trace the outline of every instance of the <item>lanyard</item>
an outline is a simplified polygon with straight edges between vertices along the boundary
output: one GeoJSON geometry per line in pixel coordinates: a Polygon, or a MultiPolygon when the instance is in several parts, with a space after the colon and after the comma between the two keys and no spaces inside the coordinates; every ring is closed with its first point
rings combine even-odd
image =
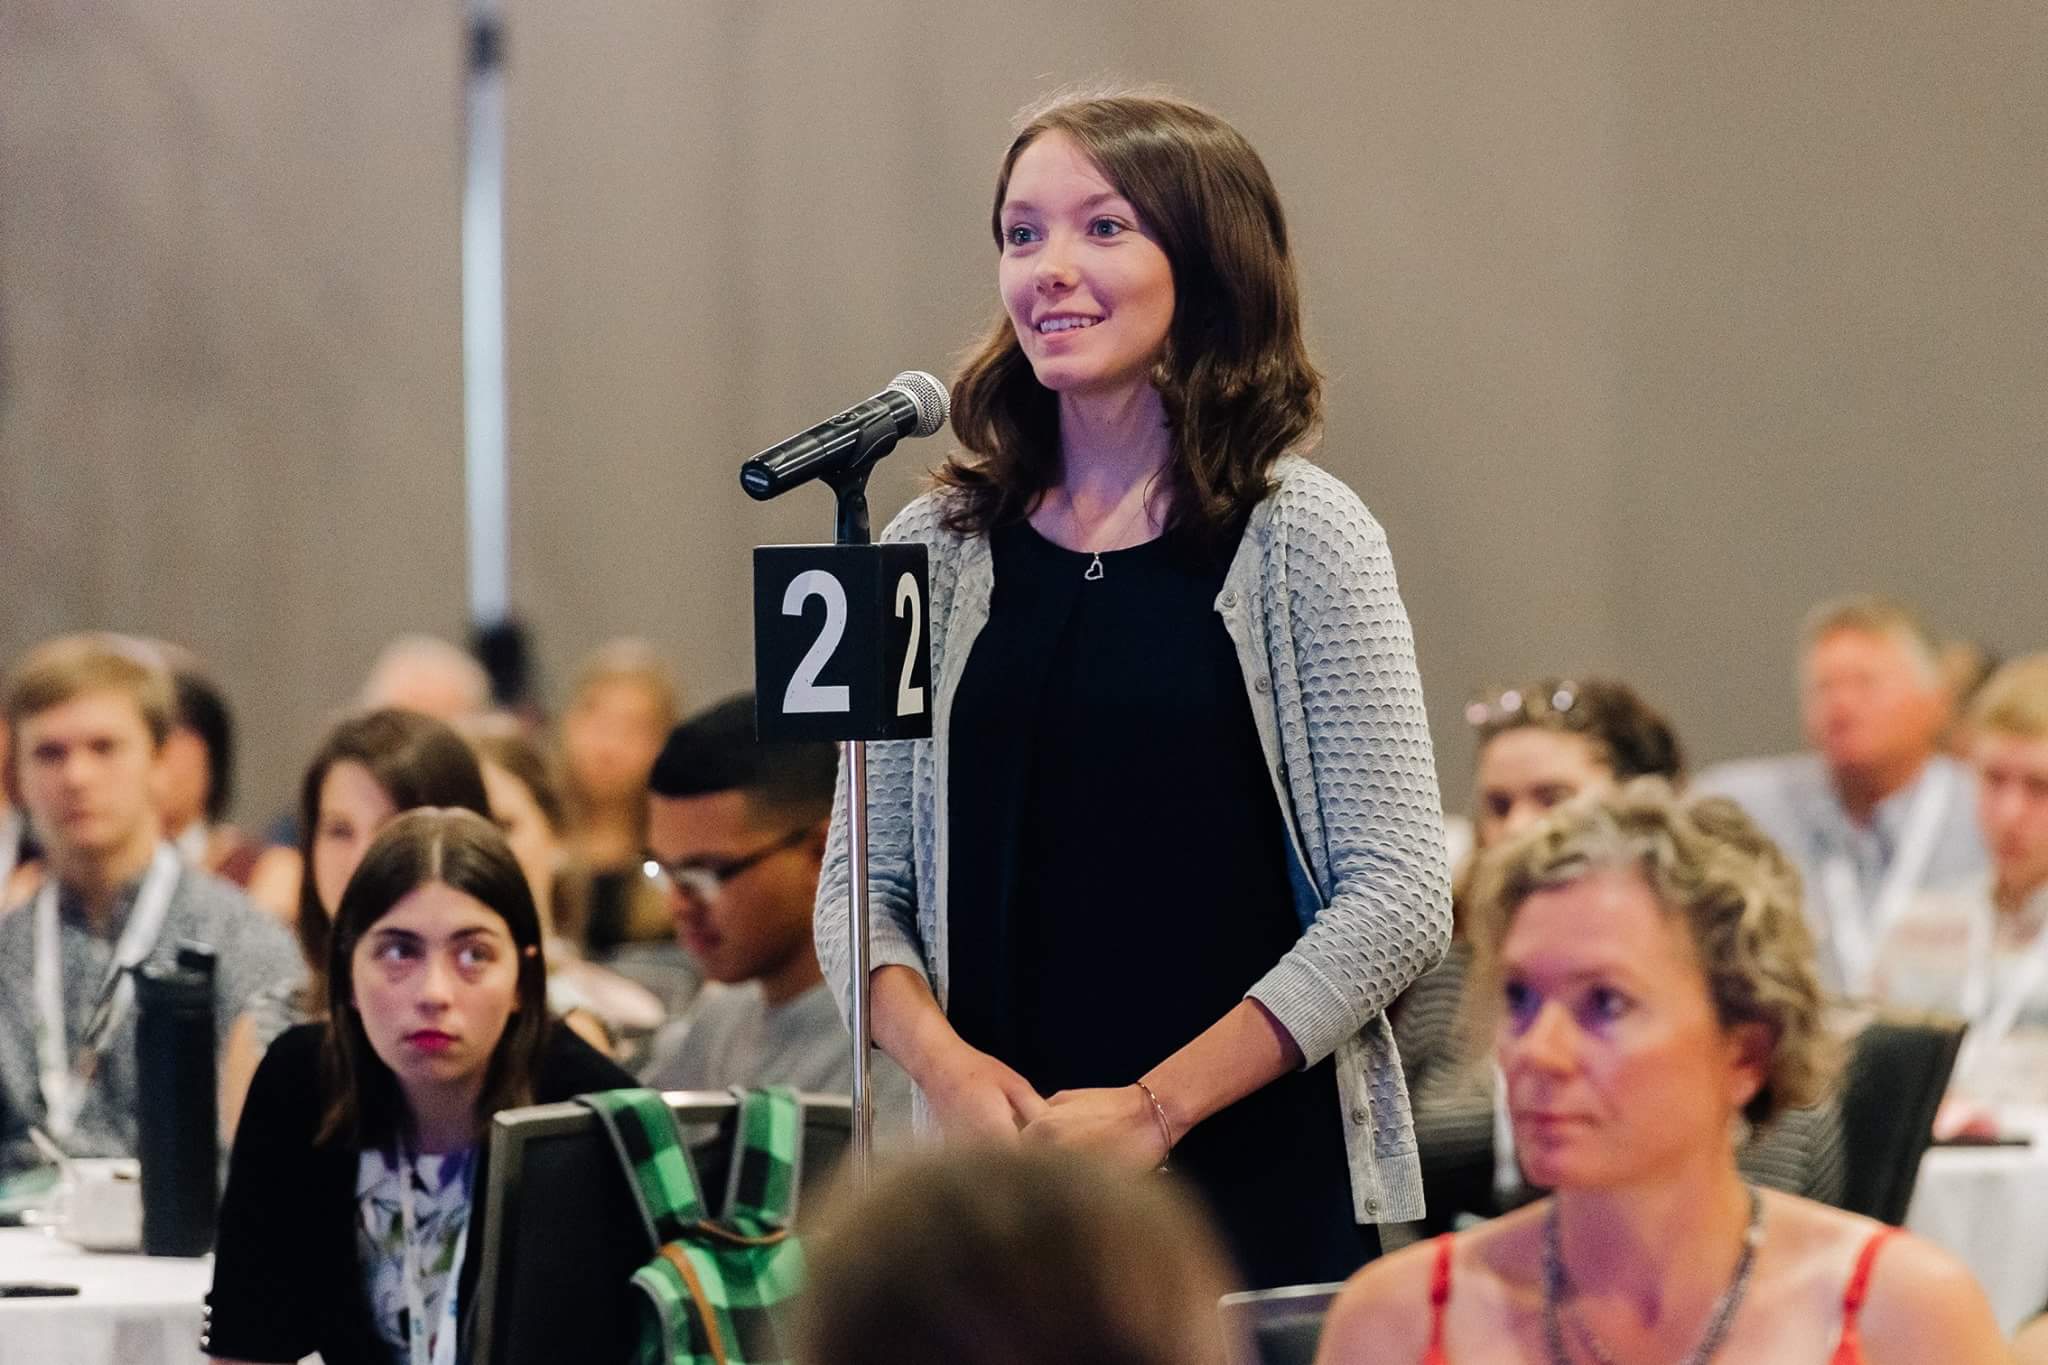
{"type": "MultiPolygon", "coordinates": [[[[9,810],[0,815],[0,902],[5,902],[5,891],[17,867],[24,823],[18,811],[9,810]]],[[[10,908],[0,903],[0,909],[10,908]]]]}
{"type": "Polygon", "coordinates": [[[179,877],[180,862],[169,844],[158,843],[106,975],[97,992],[89,1019],[75,1056],[69,1048],[64,1007],[57,879],[50,876],[37,896],[33,910],[35,949],[34,992],[38,1013],[37,1032],[38,1067],[47,1129],[60,1142],[73,1131],[88,1086],[108,1045],[125,1018],[134,996],[132,973],[156,948],[179,877]]]}
{"type": "Polygon", "coordinates": [[[1823,901],[1827,909],[1835,957],[1841,972],[1843,993],[1851,997],[1869,994],[1877,946],[1909,901],[1930,860],[1953,793],[1954,777],[1946,768],[1929,771],[1908,809],[1904,829],[1878,888],[1867,909],[1860,899],[1855,871],[1846,852],[1831,853],[1822,864],[1820,880],[1823,901]]]}
{"type": "MultiPolygon", "coordinates": [[[[1956,1067],[1958,1075],[1967,1074],[1989,1056],[2011,1033],[2030,998],[2048,975],[2048,925],[2041,926],[2028,944],[2001,992],[1995,989],[1995,919],[1998,912],[1994,908],[1990,917],[1974,920],[1971,927],[1970,966],[1962,991],[1961,1010],[1972,1023],[1956,1067]]],[[[2031,905],[2021,912],[2027,916],[2031,905]]]]}
{"type": "MultiPolygon", "coordinates": [[[[400,1157],[400,1205],[402,1222],[403,1266],[408,1313],[407,1343],[410,1365],[454,1365],[458,1327],[458,1287],[466,1252],[469,1222],[467,1210],[452,1250],[438,1333],[427,1329],[425,1273],[421,1266],[415,1219],[413,1190],[417,1166],[414,1158],[400,1157]]],[[[473,1169],[464,1179],[473,1178],[473,1169]]]]}

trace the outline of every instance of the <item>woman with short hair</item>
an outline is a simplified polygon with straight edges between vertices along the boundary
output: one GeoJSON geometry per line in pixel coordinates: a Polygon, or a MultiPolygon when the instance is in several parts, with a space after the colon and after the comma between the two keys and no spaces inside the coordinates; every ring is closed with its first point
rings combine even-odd
{"type": "Polygon", "coordinates": [[[1988,1303],[1957,1260],[1898,1229],[1744,1182],[1728,1135],[1738,1117],[1759,1123],[1818,1096],[1833,1062],[1796,873],[1780,851],[1729,801],[1677,799],[1664,783],[1646,778],[1599,800],[1568,803],[1482,863],[1473,901],[1480,998],[1488,1002],[1518,1150],[1531,1179],[1556,1193],[1525,1209],[1406,1250],[1359,1273],[1333,1306],[1318,1361],[1596,1365],[1617,1361],[1760,1361],[1841,1365],[1988,1365],[2008,1359],[1988,1303]]]}

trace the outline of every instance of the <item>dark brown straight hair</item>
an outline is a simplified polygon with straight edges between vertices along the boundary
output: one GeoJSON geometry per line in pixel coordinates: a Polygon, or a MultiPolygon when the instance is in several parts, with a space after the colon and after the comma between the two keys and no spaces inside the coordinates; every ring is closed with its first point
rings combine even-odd
{"type": "Polygon", "coordinates": [[[365,767],[399,812],[425,806],[468,809],[489,819],[491,811],[477,758],[459,734],[447,724],[418,713],[395,708],[381,708],[344,719],[332,729],[306,769],[300,790],[298,850],[303,863],[295,930],[310,974],[305,997],[317,1008],[324,1000],[333,908],[321,905],[313,872],[313,851],[320,815],[320,796],[327,774],[338,763],[351,760],[365,767]]]}
{"type": "Polygon", "coordinates": [[[538,912],[524,876],[502,832],[488,818],[467,810],[424,808],[398,816],[378,834],[350,882],[336,913],[327,983],[327,1023],[324,1056],[325,1107],[318,1143],[391,1148],[405,1132],[407,1111],[397,1080],[372,1047],[353,1003],[352,954],[356,945],[397,903],[424,885],[441,884],[472,897],[505,920],[518,955],[517,1005],[490,1059],[476,1110],[479,1128],[491,1113],[531,1102],[534,1078],[551,1023],[546,1003],[546,974],[538,912]]]}
{"type": "MultiPolygon", "coordinates": [[[[1315,433],[1321,421],[1321,382],[1303,340],[1298,284],[1282,207],[1264,163],[1243,136],[1216,115],[1182,100],[1153,95],[1121,94],[1061,100],[1030,117],[1008,147],[997,179],[990,227],[1000,250],[1002,209],[1016,159],[1035,139],[1055,130],[1071,139],[1134,208],[1169,260],[1175,292],[1174,317],[1151,376],[1171,426],[1174,457],[1167,475],[1171,497],[1166,530],[1178,539],[1213,545],[1234,530],[1267,493],[1272,463],[1315,433]]],[[[963,449],[934,474],[939,485],[958,490],[945,515],[956,534],[981,534],[1026,516],[1061,475],[1057,396],[1039,383],[1004,312],[954,380],[951,423],[963,449]]]]}

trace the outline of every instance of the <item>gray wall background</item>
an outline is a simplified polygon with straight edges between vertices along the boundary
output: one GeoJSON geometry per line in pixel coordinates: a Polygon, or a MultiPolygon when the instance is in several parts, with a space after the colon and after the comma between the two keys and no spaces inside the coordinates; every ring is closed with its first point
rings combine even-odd
{"type": "MultiPolygon", "coordinates": [[[[623,0],[596,7],[510,0],[509,276],[514,592],[557,684],[587,647],[621,632],[654,638],[702,700],[748,681],[748,547],[821,535],[823,495],[757,508],[736,487],[737,460],[912,366],[945,371],[995,306],[987,195],[1014,110],[1067,81],[1162,81],[1232,117],[1264,152],[1290,208],[1331,404],[1324,457],[1388,526],[1417,633],[1450,802],[1463,803],[1470,750],[1458,712],[1474,690],[1543,670],[1620,672],[1673,711],[1698,758],[1792,744],[1792,634],[1811,600],[1846,589],[1883,588],[1921,601],[1940,628],[2012,651],[2048,643],[2043,583],[2048,431],[2048,17],[2036,3],[1379,2],[929,4],[623,0]]],[[[143,630],[187,642],[217,664],[245,725],[245,816],[279,802],[321,726],[393,632],[464,630],[458,269],[461,31],[454,3],[0,0],[0,654],[84,625],[143,630]]],[[[912,496],[938,443],[905,447],[875,483],[878,518],[912,496]]]]}

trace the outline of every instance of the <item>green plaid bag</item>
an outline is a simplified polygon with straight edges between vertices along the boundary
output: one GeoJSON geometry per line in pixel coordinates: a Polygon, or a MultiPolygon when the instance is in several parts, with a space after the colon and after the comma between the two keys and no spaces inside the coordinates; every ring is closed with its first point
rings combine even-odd
{"type": "Polygon", "coordinates": [[[777,1312],[802,1288],[803,1262],[800,1244],[789,1228],[795,1212],[802,1136],[802,1108],[793,1089],[736,1090],[739,1112],[722,1219],[714,1221],[702,1196],[697,1175],[671,1110],[654,1089],[624,1089],[579,1096],[579,1101],[595,1111],[612,1137],[657,1254],[632,1277],[651,1311],[642,1314],[636,1365],[778,1365],[789,1360],[777,1312]]]}

